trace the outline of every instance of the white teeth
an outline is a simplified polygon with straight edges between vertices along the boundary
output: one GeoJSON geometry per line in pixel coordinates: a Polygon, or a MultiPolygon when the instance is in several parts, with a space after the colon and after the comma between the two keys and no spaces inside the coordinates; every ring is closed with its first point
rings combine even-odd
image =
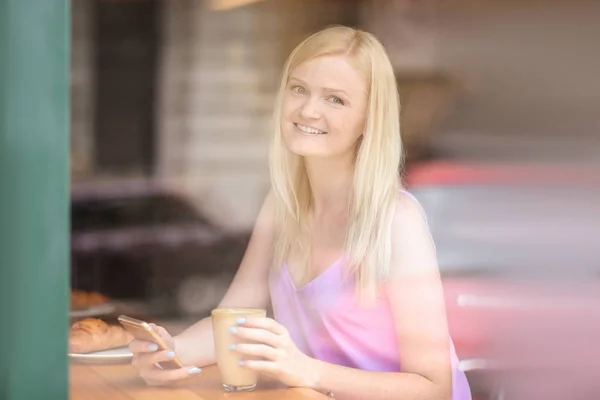
{"type": "Polygon", "coordinates": [[[302,131],[309,134],[319,135],[321,134],[325,134],[326,132],[313,128],[305,126],[298,124],[295,125],[302,131]]]}

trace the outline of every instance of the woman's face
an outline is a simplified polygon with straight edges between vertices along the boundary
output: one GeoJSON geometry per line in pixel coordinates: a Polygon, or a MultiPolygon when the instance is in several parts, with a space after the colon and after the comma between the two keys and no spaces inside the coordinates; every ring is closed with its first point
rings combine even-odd
{"type": "Polygon", "coordinates": [[[368,101],[368,89],[365,81],[348,62],[346,56],[322,56],[301,64],[291,71],[283,99],[281,128],[286,145],[293,153],[307,157],[337,157],[353,153],[358,140],[364,132],[368,101]]]}

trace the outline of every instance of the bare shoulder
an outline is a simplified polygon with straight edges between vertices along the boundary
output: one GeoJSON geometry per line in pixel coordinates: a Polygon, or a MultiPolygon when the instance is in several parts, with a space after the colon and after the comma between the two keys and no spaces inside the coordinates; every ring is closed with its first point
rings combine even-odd
{"type": "Polygon", "coordinates": [[[256,229],[264,229],[273,230],[275,223],[276,201],[275,196],[271,188],[266,195],[256,221],[256,229]]]}
{"type": "Polygon", "coordinates": [[[392,223],[394,232],[400,230],[400,232],[413,229],[428,229],[425,213],[418,200],[411,195],[405,192],[400,192],[396,197],[393,221],[392,223]]]}
{"type": "Polygon", "coordinates": [[[406,193],[399,193],[396,199],[392,224],[392,273],[400,273],[437,270],[437,266],[434,243],[429,228],[424,210],[415,198],[406,193]]]}

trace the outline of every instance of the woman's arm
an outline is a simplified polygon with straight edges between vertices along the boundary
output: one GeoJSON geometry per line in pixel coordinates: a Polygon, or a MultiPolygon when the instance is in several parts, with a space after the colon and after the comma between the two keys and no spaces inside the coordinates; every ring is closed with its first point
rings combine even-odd
{"type": "Polygon", "coordinates": [[[314,360],[314,377],[313,388],[321,390],[331,390],[337,398],[345,400],[373,398],[383,400],[389,399],[416,400],[446,400],[451,398],[452,384],[450,346],[443,292],[433,243],[426,223],[418,206],[407,197],[401,196],[398,201],[392,228],[392,274],[385,288],[392,308],[400,351],[399,357],[402,373],[369,372],[330,364],[314,360]]]}
{"type": "MultiPolygon", "coordinates": [[[[267,196],[259,213],[247,248],[239,268],[219,307],[242,307],[267,308],[269,304],[268,274],[274,251],[275,228],[274,207],[274,200],[271,191],[267,196]]],[[[207,317],[196,323],[174,338],[177,355],[185,365],[205,366],[215,363],[214,343],[211,318],[207,317]]]]}

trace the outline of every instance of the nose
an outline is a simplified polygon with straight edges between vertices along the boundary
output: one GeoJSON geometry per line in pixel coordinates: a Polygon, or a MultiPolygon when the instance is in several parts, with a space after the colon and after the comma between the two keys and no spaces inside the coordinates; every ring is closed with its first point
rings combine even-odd
{"type": "Polygon", "coordinates": [[[316,100],[315,100],[310,97],[308,97],[302,105],[300,110],[300,114],[302,118],[309,119],[320,119],[320,113],[318,109],[318,105],[316,100]]]}

